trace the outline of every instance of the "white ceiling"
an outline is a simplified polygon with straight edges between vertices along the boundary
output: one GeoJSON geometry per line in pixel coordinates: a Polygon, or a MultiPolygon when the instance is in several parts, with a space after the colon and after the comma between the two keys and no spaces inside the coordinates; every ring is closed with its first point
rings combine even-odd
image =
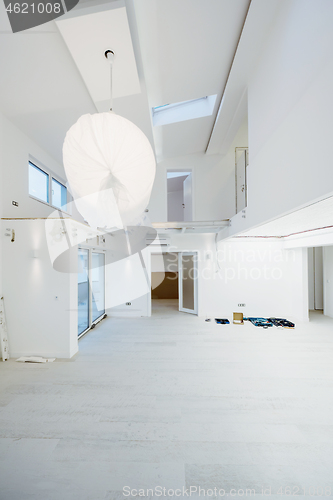
{"type": "Polygon", "coordinates": [[[205,151],[214,121],[218,103],[228,75],[249,4],[248,0],[141,0],[134,3],[149,104],[150,108],[161,105],[189,100],[217,94],[218,99],[212,116],[163,126],[153,129],[157,158],[163,158],[205,151]]]}
{"type": "MultiPolygon", "coordinates": [[[[99,103],[110,99],[110,63],[105,57],[105,51],[109,49],[115,53],[113,65],[112,92],[113,98],[142,93],[140,86],[125,6],[114,9],[106,10],[101,12],[85,13],[79,16],[57,20],[56,23],[88,89],[91,96],[97,108],[99,103]]],[[[108,111],[109,107],[103,111],[108,111]]]]}
{"type": "Polygon", "coordinates": [[[131,120],[141,128],[151,142],[159,159],[205,152],[209,142],[208,152],[221,153],[218,147],[234,134],[238,115],[244,117],[246,106],[240,104],[250,69],[248,64],[242,74],[242,83],[238,86],[233,85],[234,93],[229,90],[224,99],[224,112],[220,114],[212,134],[215,117],[232,66],[237,68],[246,55],[245,47],[249,46],[254,54],[273,15],[277,0],[252,0],[249,11],[250,0],[80,0],[79,4],[70,12],[56,21],[12,35],[3,2],[0,2],[0,64],[3,77],[0,82],[0,109],[21,129],[60,162],[62,162],[62,144],[67,131],[80,115],[109,110],[109,83],[108,64],[103,55],[107,47],[116,51],[114,67],[114,111],[131,120]],[[214,94],[218,95],[213,115],[152,128],[151,108],[157,105],[188,100],[214,94]],[[234,61],[235,50],[242,32],[241,42],[234,61]]]}

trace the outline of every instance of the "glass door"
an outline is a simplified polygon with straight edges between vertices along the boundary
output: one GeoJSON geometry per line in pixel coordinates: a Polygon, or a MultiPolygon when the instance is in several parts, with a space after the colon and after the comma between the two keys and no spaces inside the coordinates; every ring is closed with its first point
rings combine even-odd
{"type": "Polygon", "coordinates": [[[197,253],[183,252],[179,254],[178,262],[179,266],[179,311],[195,314],[198,314],[197,308],[198,282],[197,253]]]}
{"type": "Polygon", "coordinates": [[[92,252],[91,260],[91,277],[92,299],[92,322],[96,321],[97,319],[105,313],[105,255],[102,253],[92,252]]]}
{"type": "Polygon", "coordinates": [[[78,335],[80,335],[89,328],[89,285],[89,250],[85,249],[79,249],[78,252],[78,335]]]}
{"type": "Polygon", "coordinates": [[[78,248],[78,336],[80,336],[90,328],[95,321],[105,314],[105,257],[104,253],[96,252],[88,249],[78,248]]]}

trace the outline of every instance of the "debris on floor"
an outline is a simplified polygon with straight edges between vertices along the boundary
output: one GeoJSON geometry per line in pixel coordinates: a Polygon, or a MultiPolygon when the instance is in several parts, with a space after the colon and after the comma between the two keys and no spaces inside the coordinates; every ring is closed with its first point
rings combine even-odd
{"type": "Polygon", "coordinates": [[[262,327],[266,329],[273,326],[273,323],[265,318],[257,317],[247,317],[249,318],[244,318],[245,321],[250,321],[253,325],[258,327],[262,327]]]}
{"type": "Polygon", "coordinates": [[[250,321],[254,326],[266,328],[274,326],[279,327],[289,328],[291,329],[295,328],[295,324],[283,318],[271,318],[251,317],[247,317],[249,318],[244,318],[244,321],[250,321]]]}
{"type": "Polygon", "coordinates": [[[243,317],[243,313],[235,312],[233,314],[233,324],[239,324],[243,325],[244,324],[243,317]]]}
{"type": "Polygon", "coordinates": [[[215,318],[215,322],[218,324],[230,324],[229,320],[227,319],[223,319],[215,318]]]}
{"type": "Polygon", "coordinates": [[[15,361],[21,362],[38,363],[54,362],[56,358],[48,358],[29,356],[31,357],[25,357],[23,356],[19,358],[15,361]]]}
{"type": "Polygon", "coordinates": [[[268,321],[272,322],[274,325],[275,326],[279,327],[290,328],[290,329],[295,328],[295,324],[283,318],[268,318],[268,321]]]}

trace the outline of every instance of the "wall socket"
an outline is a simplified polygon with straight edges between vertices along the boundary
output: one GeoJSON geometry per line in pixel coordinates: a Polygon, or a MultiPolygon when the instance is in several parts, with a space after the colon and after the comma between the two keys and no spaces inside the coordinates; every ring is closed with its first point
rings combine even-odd
{"type": "Polygon", "coordinates": [[[244,303],[238,303],[238,307],[244,307],[247,305],[244,303]]]}

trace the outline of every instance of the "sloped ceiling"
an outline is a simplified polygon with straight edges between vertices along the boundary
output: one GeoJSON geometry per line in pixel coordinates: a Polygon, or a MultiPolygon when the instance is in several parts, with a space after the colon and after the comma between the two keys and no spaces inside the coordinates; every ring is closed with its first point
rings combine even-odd
{"type": "Polygon", "coordinates": [[[156,152],[159,158],[165,158],[205,151],[214,121],[217,108],[227,78],[249,5],[249,0],[142,0],[134,3],[149,104],[150,108],[157,106],[199,98],[209,95],[218,95],[214,112],[210,117],[200,118],[154,128],[156,152]]]}
{"type": "MultiPolygon", "coordinates": [[[[249,10],[250,0],[80,0],[78,6],[58,20],[59,28],[53,21],[42,26],[12,35],[4,6],[0,1],[0,59],[2,78],[0,84],[0,108],[16,125],[61,163],[62,161],[62,145],[67,130],[83,114],[109,110],[109,99],[107,93],[109,75],[105,63],[93,64],[89,50],[100,51],[102,59],[105,50],[115,44],[120,44],[118,51],[121,60],[124,42],[132,56],[132,74],[124,71],[117,73],[117,52],[114,67],[115,96],[114,111],[131,120],[141,128],[151,142],[159,159],[185,155],[206,151],[215,120],[215,116],[226,84],[235,53],[249,10]],[[151,110],[153,106],[193,99],[217,93],[216,105],[212,116],[152,128],[151,110]],[[80,53],[78,43],[75,51],[71,45],[77,33],[78,41],[84,30],[77,27],[84,17],[86,35],[95,30],[92,42],[85,45],[80,53]],[[112,25],[121,10],[123,14],[123,27],[115,40],[112,25]],[[72,23],[73,34],[66,37],[59,23],[72,23]],[[95,77],[97,86],[103,80],[103,92],[97,98],[92,89],[95,77]],[[98,22],[99,15],[106,20],[98,22]]],[[[258,7],[268,4],[267,0],[251,0],[258,7]]],[[[227,120],[231,120],[239,99],[229,113],[227,120]]],[[[214,152],[221,139],[217,133],[214,152]]]]}

